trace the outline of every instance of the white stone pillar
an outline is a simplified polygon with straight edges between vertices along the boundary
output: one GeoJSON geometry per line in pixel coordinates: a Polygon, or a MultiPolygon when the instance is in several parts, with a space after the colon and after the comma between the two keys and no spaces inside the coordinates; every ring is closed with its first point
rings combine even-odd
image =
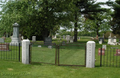
{"type": "Polygon", "coordinates": [[[30,40],[26,39],[27,40],[22,40],[22,63],[25,64],[29,64],[29,48],[30,40]]]}
{"type": "Polygon", "coordinates": [[[88,41],[86,47],[87,45],[86,54],[86,67],[89,68],[94,68],[95,66],[95,42],[93,41],[88,41]]]}

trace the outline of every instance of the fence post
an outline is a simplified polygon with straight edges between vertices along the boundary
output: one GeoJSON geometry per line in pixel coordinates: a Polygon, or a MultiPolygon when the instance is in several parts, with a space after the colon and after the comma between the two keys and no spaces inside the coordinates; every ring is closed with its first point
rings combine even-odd
{"type": "Polygon", "coordinates": [[[86,46],[87,46],[86,52],[87,50],[86,55],[86,67],[89,68],[94,68],[95,66],[95,42],[93,41],[88,41],[86,46]]]}
{"type": "Polygon", "coordinates": [[[25,64],[29,64],[29,59],[30,61],[29,54],[29,46],[30,42],[27,38],[26,40],[23,40],[22,43],[22,63],[25,64]]]}
{"type": "Polygon", "coordinates": [[[100,67],[102,67],[102,47],[100,50],[100,67]]]}
{"type": "Polygon", "coordinates": [[[20,42],[19,44],[19,63],[20,61],[20,42]]]}

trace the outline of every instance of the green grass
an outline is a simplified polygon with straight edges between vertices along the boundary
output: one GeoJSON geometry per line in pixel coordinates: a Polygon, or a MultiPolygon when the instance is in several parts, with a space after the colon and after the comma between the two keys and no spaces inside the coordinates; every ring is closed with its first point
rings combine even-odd
{"type": "MultiPolygon", "coordinates": [[[[100,67],[100,56],[98,54],[98,48],[101,48],[102,45],[98,44],[98,41],[96,44],[96,50],[95,59],[96,59],[95,66],[97,67],[93,68],[80,67],[72,66],[60,66],[48,64],[40,63],[36,63],[34,62],[39,62],[54,63],[55,57],[54,59],[55,53],[55,47],[54,47],[51,49],[50,49],[47,47],[42,45],[44,43],[40,43],[41,41],[38,42],[33,44],[32,51],[32,59],[33,63],[28,65],[22,64],[21,62],[11,61],[0,60],[0,78],[119,78],[120,68],[120,67],[100,67]],[[41,45],[43,46],[41,48],[36,46],[41,45]]],[[[78,47],[80,46],[75,47],[74,45],[74,47],[68,46],[70,47],[61,46],[60,53],[60,63],[67,64],[78,64],[82,63],[83,64],[82,60],[84,60],[84,51],[85,51],[83,47],[78,47]]],[[[86,39],[82,39],[77,43],[83,43],[88,41],[89,40],[91,39],[87,38],[86,39]]],[[[113,47],[117,47],[120,48],[120,46],[119,45],[115,46],[107,45],[107,48],[113,47]]],[[[55,39],[54,42],[57,42],[59,44],[55,39]]],[[[107,44],[107,41],[106,42],[107,44]]]]}
{"type": "Polygon", "coordinates": [[[82,67],[64,66],[58,66],[46,64],[34,63],[30,65],[25,65],[19,62],[8,61],[4,61],[0,60],[0,78],[119,78],[120,68],[108,67],[101,67],[91,68],[93,69],[89,68],[82,67]]]}

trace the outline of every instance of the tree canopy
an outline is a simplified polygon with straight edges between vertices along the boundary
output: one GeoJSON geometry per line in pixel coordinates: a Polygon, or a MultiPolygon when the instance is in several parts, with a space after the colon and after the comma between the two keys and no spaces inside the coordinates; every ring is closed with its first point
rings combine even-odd
{"type": "Polygon", "coordinates": [[[112,6],[113,12],[111,14],[112,18],[110,22],[111,27],[112,25],[112,30],[114,31],[111,31],[115,34],[120,34],[120,30],[119,32],[120,28],[120,0],[116,0],[115,2],[109,1],[107,3],[111,8],[112,6]]]}
{"type": "Polygon", "coordinates": [[[40,35],[44,38],[48,36],[52,30],[53,34],[57,29],[59,29],[59,25],[60,25],[62,21],[66,20],[69,15],[69,14],[64,13],[69,10],[69,8],[71,5],[70,0],[39,0],[17,0],[15,1],[8,1],[5,5],[4,4],[2,8],[3,8],[1,12],[2,15],[0,24],[1,26],[0,25],[0,30],[5,30],[1,32],[12,32],[12,25],[14,22],[18,22],[16,23],[20,24],[20,33],[28,38],[30,38],[31,35],[40,35]],[[55,31],[53,31],[54,29],[55,31]]]}

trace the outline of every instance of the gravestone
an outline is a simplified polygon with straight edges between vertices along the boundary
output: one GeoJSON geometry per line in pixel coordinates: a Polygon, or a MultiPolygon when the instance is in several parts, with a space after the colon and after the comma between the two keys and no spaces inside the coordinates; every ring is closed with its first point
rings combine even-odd
{"type": "Polygon", "coordinates": [[[50,45],[47,47],[50,49],[52,49],[52,46],[50,45]]]}
{"type": "Polygon", "coordinates": [[[88,41],[86,47],[87,45],[86,54],[86,67],[90,68],[94,68],[95,66],[95,42],[93,41],[88,41]]]}
{"type": "Polygon", "coordinates": [[[61,45],[62,43],[62,45],[66,45],[65,41],[62,41],[61,45]]]}
{"type": "Polygon", "coordinates": [[[99,44],[102,44],[102,40],[100,38],[99,44]]]}
{"type": "Polygon", "coordinates": [[[0,44],[0,51],[9,51],[9,44],[5,43],[6,44],[0,44]]]}
{"type": "Polygon", "coordinates": [[[101,39],[102,43],[104,42],[104,38],[99,38],[99,42],[101,39]]]}
{"type": "Polygon", "coordinates": [[[117,44],[116,35],[115,37],[114,35],[113,42],[116,46],[117,44]]]}
{"type": "Polygon", "coordinates": [[[4,43],[4,39],[2,38],[0,38],[0,43],[4,43]]]}
{"type": "Polygon", "coordinates": [[[38,47],[43,47],[40,45],[38,45],[38,47]]]}
{"type": "Polygon", "coordinates": [[[24,36],[21,36],[22,41],[24,38],[24,36]]]}
{"type": "Polygon", "coordinates": [[[56,39],[57,38],[55,34],[54,39],[56,39]]]}
{"type": "Polygon", "coordinates": [[[32,36],[32,41],[35,42],[36,40],[36,36],[32,36]]]}
{"type": "Polygon", "coordinates": [[[102,45],[102,48],[106,50],[106,48],[107,50],[106,45],[102,45]]]}
{"type": "Polygon", "coordinates": [[[63,39],[65,39],[65,35],[63,35],[63,39]]]}
{"type": "Polygon", "coordinates": [[[78,40],[80,40],[80,37],[78,37],[78,40]]]}
{"type": "Polygon", "coordinates": [[[46,37],[44,41],[44,45],[48,45],[46,46],[52,45],[52,38],[50,37],[46,37]]]}
{"type": "Polygon", "coordinates": [[[73,37],[70,37],[70,43],[73,43],[73,37]]]}
{"type": "Polygon", "coordinates": [[[11,45],[13,45],[18,46],[20,42],[19,35],[19,24],[18,23],[14,23],[13,26],[13,33],[12,40],[10,44],[11,45]]]}
{"type": "Polygon", "coordinates": [[[70,35],[66,35],[66,38],[68,44],[70,40],[70,35]]]}

